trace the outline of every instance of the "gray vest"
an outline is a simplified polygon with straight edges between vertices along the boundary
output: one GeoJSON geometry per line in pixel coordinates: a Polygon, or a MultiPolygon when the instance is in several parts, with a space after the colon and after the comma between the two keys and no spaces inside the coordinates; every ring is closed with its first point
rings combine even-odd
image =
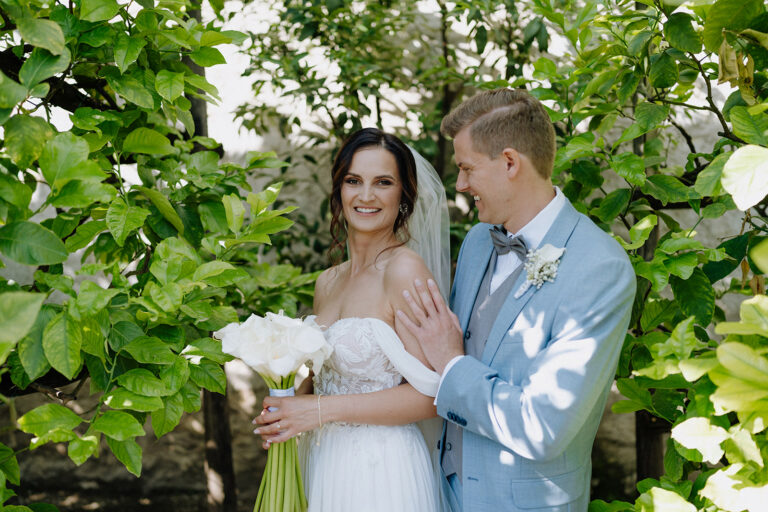
{"type": "MultiPolygon", "coordinates": [[[[488,336],[501,308],[509,295],[513,285],[524,268],[522,262],[491,295],[490,290],[490,284],[495,264],[495,256],[494,261],[488,265],[482,282],[464,335],[465,353],[481,361],[482,355],[488,336]]],[[[460,481],[462,477],[462,428],[452,422],[448,422],[446,428],[445,447],[442,464],[446,476],[456,473],[460,481]]]]}

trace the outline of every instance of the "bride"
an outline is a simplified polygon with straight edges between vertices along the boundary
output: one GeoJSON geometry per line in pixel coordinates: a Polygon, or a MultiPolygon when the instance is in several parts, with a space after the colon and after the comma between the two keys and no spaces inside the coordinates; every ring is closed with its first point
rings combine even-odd
{"type": "Polygon", "coordinates": [[[448,289],[449,267],[447,208],[442,184],[431,165],[394,136],[369,127],[355,133],[342,145],[332,167],[331,231],[338,250],[346,247],[349,259],[322,272],[316,283],[314,303],[317,324],[327,326],[326,335],[335,352],[316,374],[303,382],[296,397],[266,397],[262,414],[254,420],[267,448],[270,443],[285,441],[301,433],[300,452],[309,510],[322,512],[395,511],[426,512],[444,510],[437,477],[440,465],[430,458],[441,424],[433,404],[440,376],[430,369],[417,341],[406,331],[395,327],[395,310],[408,311],[402,292],[408,289],[415,298],[414,279],[426,280],[434,277],[444,294],[448,289]],[[419,426],[425,429],[428,445],[419,426]]]}

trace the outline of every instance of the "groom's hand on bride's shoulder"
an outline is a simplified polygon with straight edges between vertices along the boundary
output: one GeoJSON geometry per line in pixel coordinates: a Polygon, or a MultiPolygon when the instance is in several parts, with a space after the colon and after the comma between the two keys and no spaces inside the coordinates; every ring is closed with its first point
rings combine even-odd
{"type": "Polygon", "coordinates": [[[410,316],[401,310],[397,310],[395,324],[399,324],[418,340],[425,355],[431,365],[438,373],[442,374],[446,364],[456,356],[464,355],[463,346],[463,335],[458,318],[447,306],[435,282],[429,278],[426,287],[421,280],[417,279],[414,283],[414,288],[418,301],[409,290],[403,290],[402,294],[410,310],[410,316]]]}

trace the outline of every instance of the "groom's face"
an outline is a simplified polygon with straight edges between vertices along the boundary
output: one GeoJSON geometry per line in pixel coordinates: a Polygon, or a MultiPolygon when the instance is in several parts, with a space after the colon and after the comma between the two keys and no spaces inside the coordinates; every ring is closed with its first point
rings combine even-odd
{"type": "Polygon", "coordinates": [[[487,155],[476,151],[471,139],[469,127],[465,127],[454,138],[455,161],[459,169],[459,173],[456,184],[457,191],[472,196],[478,212],[478,220],[492,224],[505,224],[508,220],[510,196],[509,191],[510,183],[507,177],[507,160],[501,155],[496,158],[492,159],[487,155]]]}

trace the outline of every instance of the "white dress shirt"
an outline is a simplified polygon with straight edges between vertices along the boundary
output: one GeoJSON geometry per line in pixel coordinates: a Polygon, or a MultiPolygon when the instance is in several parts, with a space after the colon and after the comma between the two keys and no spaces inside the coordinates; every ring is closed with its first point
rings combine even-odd
{"type": "MultiPolygon", "coordinates": [[[[530,221],[516,233],[507,233],[508,237],[521,235],[525,241],[529,250],[534,250],[538,248],[546,234],[553,224],[556,218],[566,203],[566,198],[558,187],[554,187],[555,191],[555,197],[530,221]]],[[[490,285],[490,293],[492,293],[523,263],[515,252],[511,251],[503,256],[498,254],[490,285]]],[[[454,364],[462,357],[467,357],[463,355],[455,357],[448,362],[441,375],[440,385],[442,385],[443,378],[454,364]]]]}

